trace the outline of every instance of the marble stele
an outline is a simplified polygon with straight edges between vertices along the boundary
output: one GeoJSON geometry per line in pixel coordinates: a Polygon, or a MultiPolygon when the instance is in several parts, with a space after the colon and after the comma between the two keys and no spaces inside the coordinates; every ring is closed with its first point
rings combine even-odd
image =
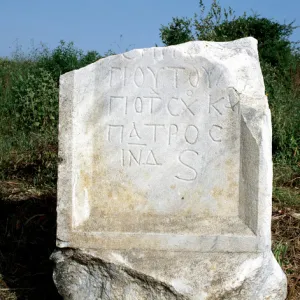
{"type": "Polygon", "coordinates": [[[88,66],[61,76],[60,85],[59,152],[58,209],[57,250],[51,257],[55,262],[54,282],[64,299],[160,300],[181,299],[213,300],[217,299],[282,300],[286,298],[286,278],[271,252],[271,207],[272,185],[271,121],[257,50],[257,41],[251,37],[235,41],[222,43],[200,41],[162,48],[137,49],[126,53],[104,58],[88,66]]]}

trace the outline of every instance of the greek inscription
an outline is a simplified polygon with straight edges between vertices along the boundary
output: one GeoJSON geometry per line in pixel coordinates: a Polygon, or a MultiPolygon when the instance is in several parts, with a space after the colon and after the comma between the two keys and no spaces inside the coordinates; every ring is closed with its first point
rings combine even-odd
{"type": "MultiPolygon", "coordinates": [[[[196,181],[200,176],[200,150],[209,144],[213,147],[214,151],[223,150],[221,142],[226,142],[225,128],[227,123],[231,124],[230,130],[237,123],[232,119],[239,110],[240,95],[234,87],[216,89],[216,82],[222,80],[224,75],[217,73],[208,66],[195,68],[196,64],[187,68],[178,66],[175,59],[176,66],[168,66],[160,67],[159,62],[150,66],[132,64],[136,58],[141,56],[142,52],[124,53],[122,59],[126,67],[113,66],[107,76],[113,95],[106,98],[105,113],[109,116],[104,116],[103,120],[106,125],[104,133],[109,149],[113,152],[118,147],[117,159],[119,166],[127,168],[136,169],[140,168],[144,169],[148,168],[152,170],[156,166],[174,164],[174,158],[177,169],[172,175],[173,180],[177,180],[188,183],[196,181]],[[127,96],[117,94],[116,90],[121,91],[126,84],[131,94],[127,96]],[[176,150],[175,158],[168,157],[167,153],[174,154],[176,150]],[[209,88],[213,85],[214,89],[209,92],[209,88]],[[168,87],[168,91],[164,91],[164,87],[168,87]],[[203,91],[198,89],[204,87],[203,91]]],[[[153,54],[155,59],[160,60],[166,56],[170,58],[173,51],[152,50],[144,55],[148,57],[153,54]]]]}
{"type": "Polygon", "coordinates": [[[150,150],[147,157],[145,165],[163,165],[159,163],[158,162],[154,154],[153,150],[150,150]]]}
{"type": "Polygon", "coordinates": [[[160,97],[156,97],[151,96],[147,97],[142,97],[145,99],[150,99],[150,113],[153,114],[154,112],[154,102],[155,100],[159,100],[161,103],[162,99],[160,97]]]}
{"type": "MultiPolygon", "coordinates": [[[[173,76],[171,83],[172,86],[177,89],[179,86],[180,82],[186,82],[193,88],[198,88],[203,76],[207,79],[207,84],[210,89],[211,87],[211,77],[214,70],[207,70],[204,66],[199,69],[193,67],[186,72],[182,72],[186,70],[186,67],[176,66],[162,67],[156,68],[153,66],[140,66],[131,71],[130,67],[124,67],[112,66],[110,72],[109,83],[111,87],[121,86],[126,86],[130,83],[133,83],[136,87],[140,88],[144,86],[146,80],[152,78],[153,84],[153,88],[163,87],[168,81],[169,75],[173,76]],[[165,70],[164,74],[161,73],[165,70]],[[129,79],[133,81],[129,82],[129,79]]],[[[130,54],[126,53],[122,56],[128,60],[132,60],[136,58],[134,53],[130,54]]]]}
{"type": "Polygon", "coordinates": [[[133,123],[133,127],[129,135],[129,137],[133,138],[137,137],[138,139],[142,139],[141,138],[136,128],[136,126],[134,122],[133,123]]]}
{"type": "Polygon", "coordinates": [[[162,163],[159,162],[153,150],[146,150],[139,148],[141,149],[137,149],[131,150],[133,149],[127,149],[129,150],[122,149],[121,154],[121,166],[143,166],[141,165],[148,166],[162,166],[162,163]]]}
{"type": "Polygon", "coordinates": [[[169,100],[167,107],[169,113],[171,113],[169,114],[173,116],[177,116],[181,115],[179,113],[175,113],[173,110],[172,108],[171,110],[171,105],[172,101],[178,101],[178,98],[174,98],[172,97],[170,101],[169,100]]]}
{"type": "Polygon", "coordinates": [[[185,68],[181,67],[168,67],[166,68],[170,69],[174,71],[174,87],[177,88],[178,88],[178,84],[179,70],[185,70],[185,68]]]}
{"type": "Polygon", "coordinates": [[[194,144],[198,141],[199,131],[197,127],[193,125],[188,125],[185,132],[185,138],[186,142],[190,144],[194,144]]]}
{"type": "Polygon", "coordinates": [[[224,129],[221,126],[217,125],[212,125],[212,126],[209,131],[209,135],[212,140],[212,141],[216,142],[220,142],[222,141],[219,135],[221,130],[224,129]]]}
{"type": "Polygon", "coordinates": [[[195,101],[188,105],[185,100],[181,99],[183,98],[178,98],[172,97],[169,101],[167,105],[167,109],[171,116],[178,116],[182,115],[185,111],[189,112],[191,115],[195,116],[195,114],[193,110],[192,111],[191,106],[199,100],[197,98],[195,101]],[[179,103],[182,103],[180,106],[179,103]],[[179,110],[178,108],[179,106],[179,110]]]}
{"type": "Polygon", "coordinates": [[[141,98],[142,97],[137,97],[135,100],[134,106],[135,108],[136,113],[142,113],[143,109],[143,102],[141,98]]]}
{"type": "MultiPolygon", "coordinates": [[[[179,127],[177,124],[161,124],[150,123],[146,124],[141,124],[143,132],[148,126],[152,133],[151,137],[148,133],[145,137],[152,140],[150,141],[156,143],[159,141],[164,142],[165,140],[166,145],[170,146],[175,143],[178,137],[184,139],[186,143],[190,145],[194,145],[199,142],[200,132],[201,132],[197,126],[192,124],[186,125],[182,124],[181,123],[179,127]]],[[[117,142],[122,143],[124,140],[125,135],[130,140],[127,140],[128,145],[143,146],[147,146],[146,142],[142,136],[140,129],[137,128],[137,125],[133,122],[129,128],[122,125],[109,124],[108,127],[107,139],[110,143],[117,142]]],[[[221,125],[214,124],[208,129],[208,134],[210,138],[213,142],[221,142],[222,140],[221,136],[223,128],[221,125]]]]}
{"type": "Polygon", "coordinates": [[[138,165],[142,164],[141,163],[142,148],[141,150],[140,148],[137,156],[133,155],[135,154],[130,150],[128,150],[129,154],[129,166],[133,165],[132,164],[132,161],[136,161],[134,162],[138,165]]]}
{"type": "Polygon", "coordinates": [[[169,143],[167,144],[171,145],[171,141],[172,137],[176,136],[174,137],[176,137],[178,132],[178,126],[175,124],[171,124],[169,127],[169,143]]]}
{"type": "Polygon", "coordinates": [[[154,81],[154,87],[157,88],[158,88],[158,78],[160,71],[161,71],[165,69],[164,67],[160,68],[156,71],[155,72],[152,68],[148,67],[147,68],[149,72],[153,77],[154,81]]]}
{"type": "Polygon", "coordinates": [[[215,68],[211,68],[210,70],[206,70],[208,69],[206,68],[202,66],[202,67],[205,72],[207,76],[208,82],[208,87],[210,88],[212,87],[211,80],[211,76],[215,68]]]}
{"type": "Polygon", "coordinates": [[[194,117],[195,114],[194,113],[190,108],[190,106],[194,104],[194,103],[198,101],[199,100],[197,100],[191,104],[189,105],[187,105],[185,101],[181,98],[180,98],[182,102],[186,108],[186,110],[190,112],[194,117]]]}
{"type": "Polygon", "coordinates": [[[153,141],[156,142],[157,140],[157,127],[163,127],[164,129],[164,125],[162,124],[145,124],[145,126],[152,126],[153,128],[153,141]]]}
{"type": "Polygon", "coordinates": [[[240,98],[239,94],[235,88],[229,88],[228,95],[228,101],[230,105],[228,106],[224,106],[227,108],[231,108],[231,109],[234,113],[236,110],[238,114],[239,112],[239,106],[240,98]]]}
{"type": "Polygon", "coordinates": [[[134,77],[134,82],[137,87],[142,87],[142,84],[143,86],[145,80],[145,76],[144,72],[141,67],[139,67],[135,70],[134,77]]]}
{"type": "Polygon", "coordinates": [[[214,110],[218,115],[222,115],[222,113],[220,109],[221,108],[219,108],[215,105],[226,98],[223,97],[212,103],[211,95],[210,94],[209,101],[209,111],[210,115],[212,113],[212,109],[214,109],[214,110]]]}
{"type": "Polygon", "coordinates": [[[196,180],[196,179],[198,175],[197,171],[190,165],[186,162],[186,158],[190,155],[187,154],[194,154],[198,156],[198,152],[193,150],[183,150],[178,157],[179,162],[187,168],[191,173],[189,177],[184,177],[180,175],[177,175],[174,177],[180,180],[190,182],[196,180]]]}
{"type": "Polygon", "coordinates": [[[190,73],[189,78],[189,82],[192,87],[196,88],[198,86],[200,79],[198,70],[195,67],[194,69],[193,67],[194,73],[193,71],[191,72],[190,73]]]}

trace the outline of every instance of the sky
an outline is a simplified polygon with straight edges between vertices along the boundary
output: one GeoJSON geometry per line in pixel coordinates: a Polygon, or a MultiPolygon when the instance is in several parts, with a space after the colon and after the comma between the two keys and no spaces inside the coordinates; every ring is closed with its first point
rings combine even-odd
{"type": "MultiPolygon", "coordinates": [[[[142,48],[162,45],[159,35],[159,28],[170,23],[173,17],[193,17],[194,13],[199,12],[199,0],[0,0],[0,25],[2,29],[0,33],[0,57],[9,56],[20,46],[25,53],[32,48],[38,48],[41,42],[52,49],[58,45],[60,40],[68,42],[73,41],[77,47],[85,51],[95,50],[102,54],[110,50],[119,53],[136,48],[142,48]]],[[[231,6],[237,15],[254,12],[260,15],[281,23],[288,23],[295,20],[295,25],[300,25],[300,0],[220,0],[221,6],[225,8],[231,6]]],[[[300,40],[300,29],[296,29],[292,37],[293,41],[300,40]]],[[[208,8],[212,0],[203,0],[208,8]]]]}

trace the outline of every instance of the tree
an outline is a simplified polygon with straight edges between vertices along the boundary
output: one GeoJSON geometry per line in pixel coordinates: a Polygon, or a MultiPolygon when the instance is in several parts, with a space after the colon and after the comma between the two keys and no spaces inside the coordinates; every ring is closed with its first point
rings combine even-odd
{"type": "Polygon", "coordinates": [[[168,24],[168,26],[162,26],[160,30],[160,36],[162,40],[165,45],[174,45],[187,42],[193,40],[194,40],[194,38],[192,32],[192,19],[174,17],[176,18],[173,18],[171,23],[168,24]]]}
{"type": "Polygon", "coordinates": [[[37,66],[46,70],[51,73],[54,79],[58,82],[59,76],[65,73],[73,70],[78,69],[87,65],[94,62],[103,57],[96,51],[89,51],[85,54],[81,49],[76,48],[73,42],[66,43],[65,41],[60,41],[60,44],[54,50],[50,51],[48,48],[44,47],[41,51],[36,54],[37,58],[37,66]]]}
{"type": "Polygon", "coordinates": [[[200,0],[200,15],[195,15],[193,20],[185,18],[173,18],[172,22],[165,26],[161,26],[160,31],[160,36],[164,44],[168,46],[177,44],[193,40],[222,41],[228,41],[250,36],[255,37],[258,41],[258,47],[261,60],[272,65],[277,67],[287,64],[293,54],[294,46],[289,39],[293,31],[297,27],[293,26],[293,22],[288,24],[281,24],[275,21],[260,17],[259,15],[247,16],[245,12],[242,16],[236,17],[233,10],[229,7],[228,9],[222,9],[218,1],[214,0],[208,12],[206,14],[206,8],[202,1],[200,0]]]}

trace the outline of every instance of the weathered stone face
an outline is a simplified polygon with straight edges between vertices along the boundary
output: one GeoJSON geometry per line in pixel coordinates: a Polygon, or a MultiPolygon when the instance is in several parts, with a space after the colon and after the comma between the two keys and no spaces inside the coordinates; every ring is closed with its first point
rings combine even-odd
{"type": "MultiPolygon", "coordinates": [[[[144,251],[165,251],[166,258],[169,251],[175,251],[185,256],[187,252],[208,253],[270,252],[270,225],[272,178],[270,114],[259,64],[255,39],[250,38],[228,43],[193,42],[173,47],[136,50],[103,59],[82,69],[61,76],[60,99],[60,156],[62,161],[59,167],[58,198],[58,222],[57,243],[59,247],[92,248],[98,251],[124,251],[135,261],[132,251],[138,251],[138,257],[144,251]]],[[[152,260],[146,253],[143,267],[152,260]]],[[[131,262],[137,269],[141,267],[141,262],[131,262]]],[[[239,264],[243,264],[243,258],[239,258],[239,264]]]]}

